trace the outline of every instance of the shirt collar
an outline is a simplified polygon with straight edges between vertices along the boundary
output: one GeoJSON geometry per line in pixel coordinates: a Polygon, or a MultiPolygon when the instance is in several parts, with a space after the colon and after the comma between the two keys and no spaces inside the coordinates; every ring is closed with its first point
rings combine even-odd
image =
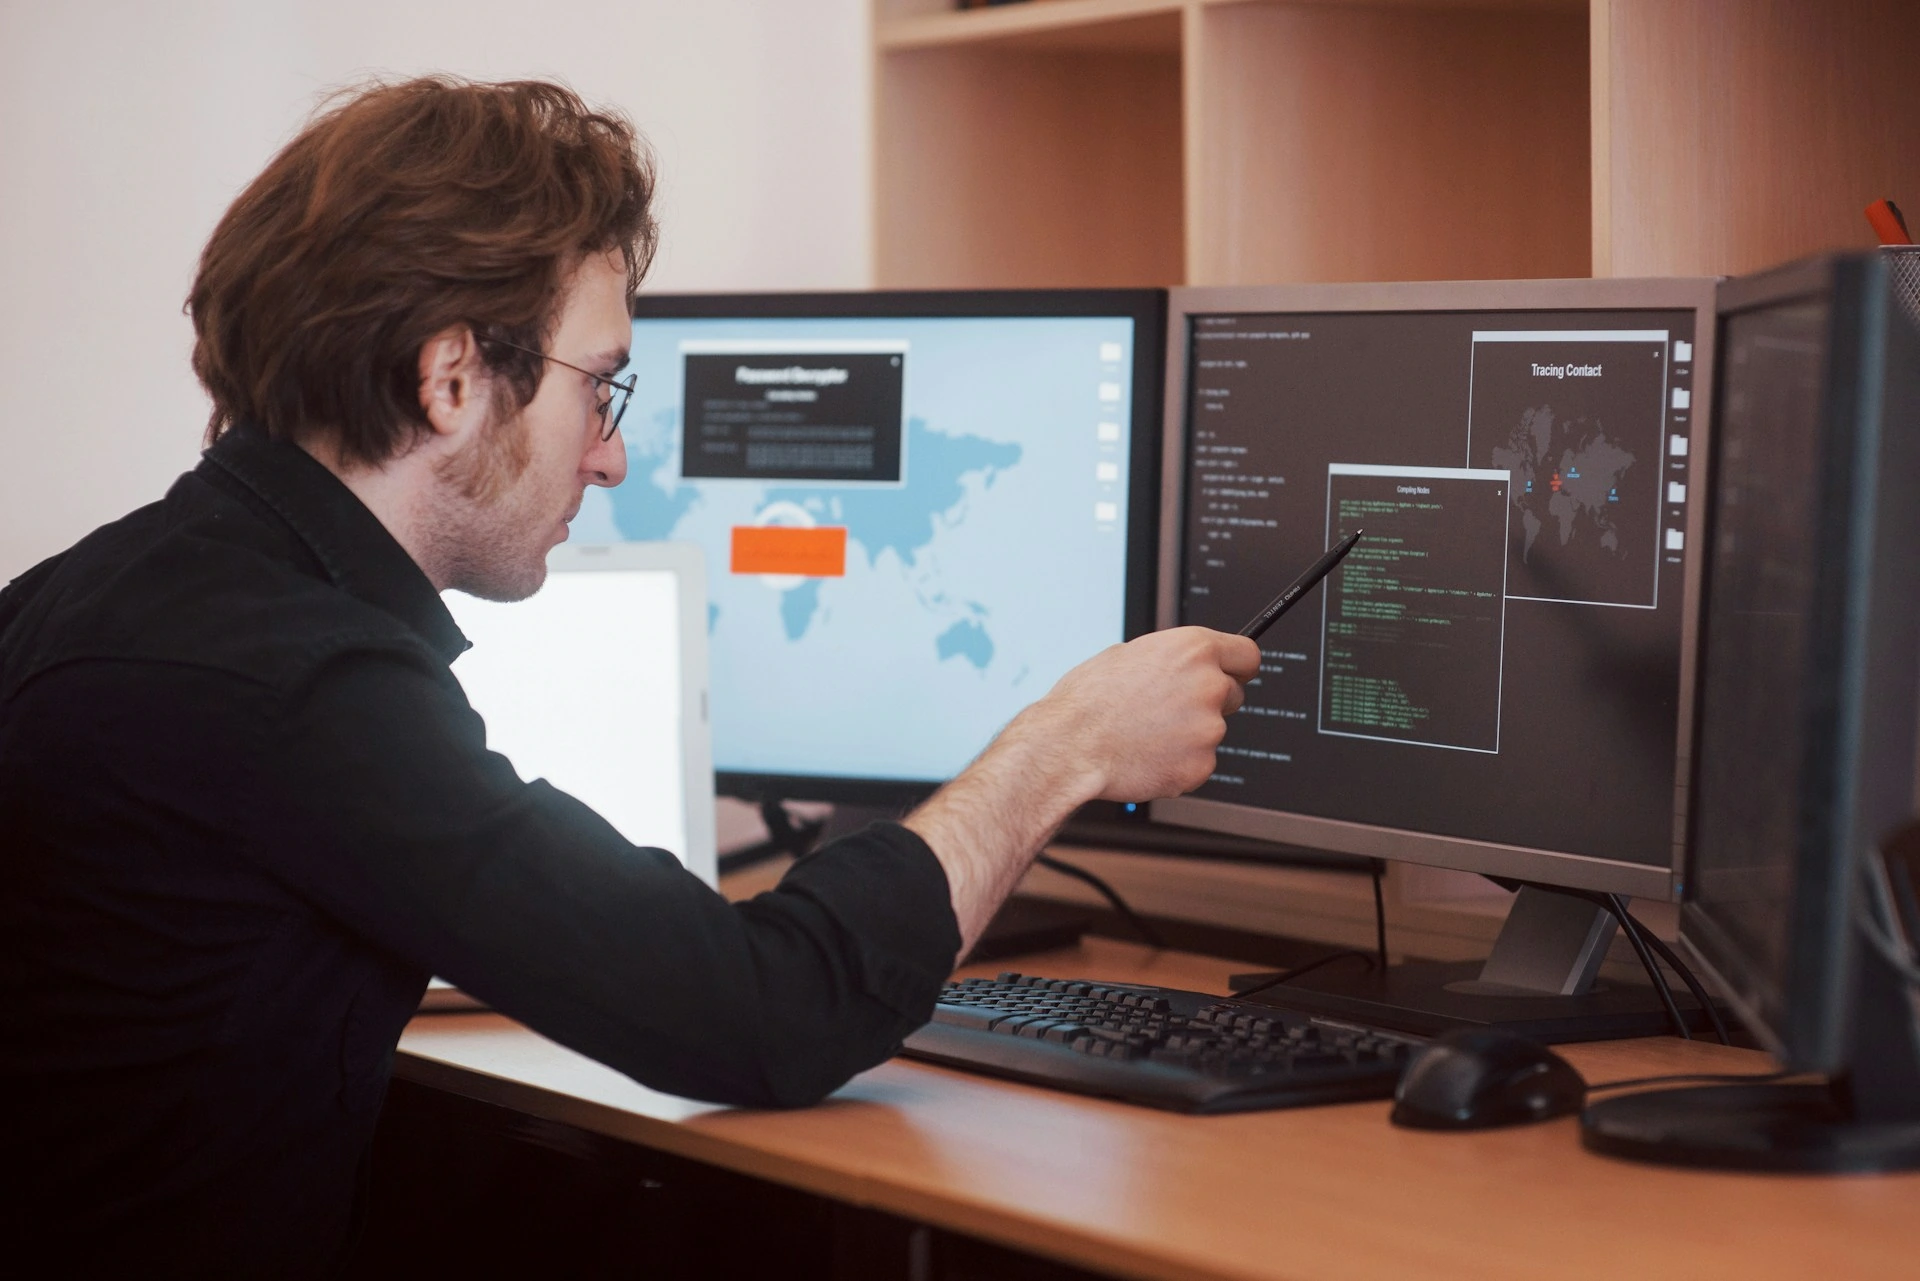
{"type": "Polygon", "coordinates": [[[326,467],[293,442],[271,439],[258,429],[242,425],[223,434],[205,453],[200,469],[215,467],[242,483],[281,518],[312,552],[334,585],[365,602],[386,611],[413,629],[448,663],[471,646],[424,572],[359,498],[326,467]]]}

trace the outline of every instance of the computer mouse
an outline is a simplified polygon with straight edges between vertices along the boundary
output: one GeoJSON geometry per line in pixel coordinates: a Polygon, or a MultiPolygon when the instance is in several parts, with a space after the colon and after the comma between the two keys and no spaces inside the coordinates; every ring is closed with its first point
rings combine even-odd
{"type": "Polygon", "coordinates": [[[1415,1054],[1397,1085],[1391,1119],[1395,1125],[1422,1129],[1469,1130],[1541,1121],[1577,1111],[1583,1106],[1586,1090],[1584,1079],[1568,1062],[1538,1042],[1489,1028],[1449,1031],[1415,1054]]]}

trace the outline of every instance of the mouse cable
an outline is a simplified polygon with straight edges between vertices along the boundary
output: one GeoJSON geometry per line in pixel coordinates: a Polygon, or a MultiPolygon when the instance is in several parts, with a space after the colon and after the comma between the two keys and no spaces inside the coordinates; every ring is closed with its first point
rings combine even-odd
{"type": "Polygon", "coordinates": [[[1374,966],[1374,956],[1366,950],[1342,949],[1271,977],[1261,976],[1262,981],[1244,989],[1232,992],[1225,999],[1238,1000],[1287,983],[1307,973],[1338,961],[1350,958],[1357,958],[1365,962],[1370,970],[1374,966]]]}
{"type": "Polygon", "coordinates": [[[1622,1079],[1589,1085],[1585,1088],[1589,1093],[1645,1086],[1672,1084],[1762,1084],[1774,1082],[1805,1074],[1782,1070],[1758,1074],[1685,1073],[1622,1079]]]}
{"type": "Polygon", "coordinates": [[[1053,871],[1081,881],[1091,887],[1107,900],[1129,927],[1143,942],[1157,949],[1165,949],[1168,945],[1158,930],[1138,915],[1120,894],[1104,879],[1085,869],[1043,852],[1036,857],[1037,863],[1053,871]]]}

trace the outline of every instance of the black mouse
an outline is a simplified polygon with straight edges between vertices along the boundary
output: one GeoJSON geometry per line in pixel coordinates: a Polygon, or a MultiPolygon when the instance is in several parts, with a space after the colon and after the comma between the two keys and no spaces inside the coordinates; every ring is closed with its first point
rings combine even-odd
{"type": "Polygon", "coordinates": [[[1423,1129],[1468,1130],[1541,1121],[1580,1110],[1587,1090],[1582,1076],[1565,1060],[1539,1043],[1508,1033],[1486,1029],[1450,1031],[1419,1051],[1410,1061],[1397,1086],[1391,1120],[1396,1125],[1423,1129]]]}

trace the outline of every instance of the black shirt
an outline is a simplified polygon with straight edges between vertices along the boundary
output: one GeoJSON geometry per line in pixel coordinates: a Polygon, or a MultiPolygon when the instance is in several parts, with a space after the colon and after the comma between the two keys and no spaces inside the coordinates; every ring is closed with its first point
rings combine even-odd
{"type": "Polygon", "coordinates": [[[129,1249],[141,1272],[272,1274],[329,1270],[348,1243],[358,1181],[400,1033],[434,972],[550,1037],[658,1089],[720,1102],[777,1106],[810,1104],[886,1056],[927,1016],[960,942],[943,872],[926,845],[902,826],[879,825],[800,861],[773,892],[730,906],[665,852],[634,847],[588,808],[494,754],[448,665],[467,645],[422,571],[346,487],[299,448],[245,430],[225,436],[161,501],[101,529],[0,592],[0,1156],[1,1249],[56,1244],[77,1272],[129,1249]]]}

